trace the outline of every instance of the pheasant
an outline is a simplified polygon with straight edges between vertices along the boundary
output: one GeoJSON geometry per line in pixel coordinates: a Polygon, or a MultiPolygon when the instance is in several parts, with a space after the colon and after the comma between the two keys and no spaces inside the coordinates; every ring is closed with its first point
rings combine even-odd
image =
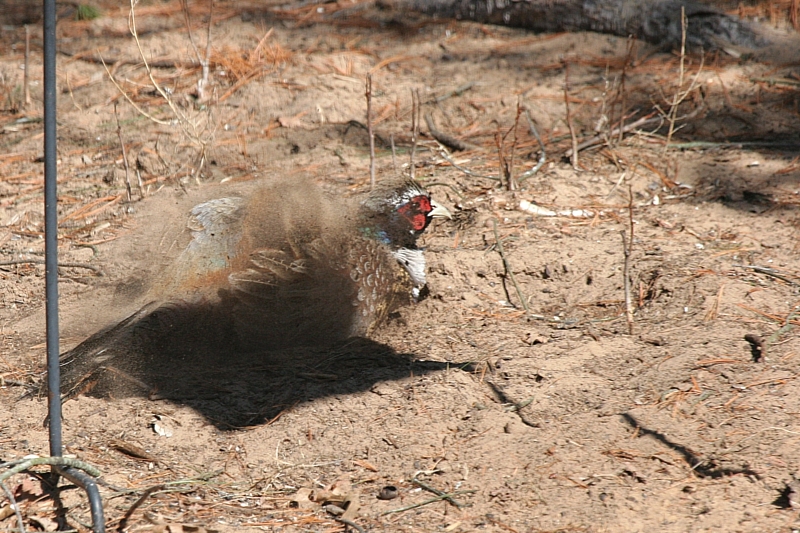
{"type": "Polygon", "coordinates": [[[145,368],[166,357],[190,358],[195,351],[209,348],[244,353],[332,343],[356,336],[366,336],[397,307],[418,299],[426,285],[424,254],[415,242],[435,217],[451,217],[447,209],[433,201],[427,191],[415,181],[405,180],[380,186],[360,200],[345,201],[327,196],[316,187],[285,183],[263,187],[247,197],[237,196],[215,199],[194,206],[187,225],[192,238],[163,277],[165,281],[151,291],[152,302],[118,324],[102,330],[61,356],[62,389],[65,399],[97,387],[110,392],[121,382],[147,388],[141,377],[145,368]]]}

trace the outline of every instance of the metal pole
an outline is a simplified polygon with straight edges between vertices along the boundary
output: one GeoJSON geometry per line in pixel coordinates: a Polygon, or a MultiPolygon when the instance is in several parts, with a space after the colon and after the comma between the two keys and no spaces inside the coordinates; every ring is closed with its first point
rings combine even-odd
{"type": "MultiPolygon", "coordinates": [[[[43,0],[44,15],[43,19],[44,117],[44,153],[45,247],[46,315],[47,370],[50,456],[62,457],[61,395],[60,389],[58,299],[57,171],[56,70],[56,0],[43,0]]],[[[97,533],[104,533],[105,527],[102,503],[96,482],[92,477],[76,469],[53,467],[55,476],[61,475],[86,491],[90,502],[93,530],[97,533]]]]}
{"type": "Polygon", "coordinates": [[[44,53],[43,57],[44,79],[44,160],[45,240],[46,312],[46,327],[49,427],[50,455],[56,457],[62,456],[59,350],[58,293],[57,218],[57,209],[56,96],[56,23],[55,0],[44,0],[44,53]]]}
{"type": "Polygon", "coordinates": [[[98,486],[94,478],[79,470],[72,468],[54,467],[55,471],[76,485],[82,488],[86,491],[89,500],[92,519],[92,528],[95,533],[104,533],[105,529],[104,512],[98,486]]]}

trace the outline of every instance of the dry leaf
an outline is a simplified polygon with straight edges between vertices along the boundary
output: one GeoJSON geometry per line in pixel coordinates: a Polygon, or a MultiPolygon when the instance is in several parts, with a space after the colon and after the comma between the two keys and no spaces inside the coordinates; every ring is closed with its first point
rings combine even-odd
{"type": "Polygon", "coordinates": [[[19,502],[27,500],[36,500],[46,492],[42,488],[41,483],[37,478],[27,477],[22,480],[22,482],[15,488],[14,493],[15,499],[19,502]]]}
{"type": "Polygon", "coordinates": [[[357,517],[357,513],[359,506],[359,495],[357,491],[353,489],[349,481],[341,479],[336,481],[329,486],[322,490],[314,492],[308,497],[313,501],[323,505],[333,504],[346,511],[341,516],[342,519],[353,520],[357,517]]]}
{"type": "Polygon", "coordinates": [[[295,494],[290,501],[291,501],[292,506],[301,509],[306,510],[314,508],[316,505],[311,499],[311,497],[313,490],[309,488],[300,488],[295,494]]]}
{"type": "Polygon", "coordinates": [[[373,472],[377,472],[379,471],[377,467],[367,461],[363,460],[353,460],[354,464],[373,472]]]}
{"type": "Polygon", "coordinates": [[[4,520],[9,517],[15,514],[15,512],[13,508],[10,504],[7,504],[2,507],[0,507],[0,521],[4,520]]]}
{"type": "Polygon", "coordinates": [[[45,516],[29,516],[28,520],[37,525],[38,525],[41,530],[49,532],[58,530],[58,523],[55,521],[45,516]]]}
{"type": "Polygon", "coordinates": [[[168,525],[159,525],[150,530],[151,533],[219,533],[219,530],[211,529],[193,525],[185,524],[170,524],[168,525]]]}
{"type": "Polygon", "coordinates": [[[134,444],[117,439],[114,439],[109,442],[109,447],[134,458],[149,461],[156,462],[159,460],[144,449],[134,444]]]}
{"type": "Polygon", "coordinates": [[[305,125],[301,119],[307,112],[303,112],[291,117],[278,117],[278,122],[282,127],[287,128],[301,128],[305,126],[305,125]]]}

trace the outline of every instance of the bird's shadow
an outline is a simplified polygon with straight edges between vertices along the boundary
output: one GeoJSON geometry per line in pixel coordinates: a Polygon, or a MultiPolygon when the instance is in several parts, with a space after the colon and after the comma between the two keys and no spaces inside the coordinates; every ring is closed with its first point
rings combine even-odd
{"type": "Polygon", "coordinates": [[[219,429],[232,429],[263,424],[272,420],[297,404],[335,395],[347,395],[367,390],[379,382],[396,380],[442,370],[448,367],[447,363],[431,361],[417,361],[413,354],[399,353],[390,347],[366,338],[353,338],[332,347],[299,347],[259,353],[227,352],[223,361],[218,360],[219,353],[211,357],[171,358],[162,368],[152,367],[138,377],[150,387],[148,394],[191,407],[219,429]]]}
{"type": "Polygon", "coordinates": [[[334,395],[346,395],[368,390],[376,384],[458,367],[471,371],[474,365],[418,360],[415,354],[398,352],[389,346],[364,337],[355,337],[323,346],[283,346],[278,349],[244,350],[226,334],[227,327],[220,324],[220,315],[205,307],[182,306],[167,313],[163,309],[143,310],[114,326],[99,332],[62,356],[62,393],[69,397],[84,393],[96,397],[143,397],[166,400],[191,407],[219,429],[227,430],[267,423],[295,405],[334,395]]]}

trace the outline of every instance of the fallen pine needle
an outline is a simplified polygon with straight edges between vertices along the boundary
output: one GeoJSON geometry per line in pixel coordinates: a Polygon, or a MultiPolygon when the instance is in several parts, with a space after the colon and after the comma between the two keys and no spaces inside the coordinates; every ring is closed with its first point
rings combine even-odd
{"type": "Polygon", "coordinates": [[[471,494],[477,492],[477,490],[466,490],[464,491],[457,491],[441,495],[419,503],[381,513],[381,516],[402,512],[420,507],[443,500],[450,499],[455,496],[466,494],[471,494]]]}

